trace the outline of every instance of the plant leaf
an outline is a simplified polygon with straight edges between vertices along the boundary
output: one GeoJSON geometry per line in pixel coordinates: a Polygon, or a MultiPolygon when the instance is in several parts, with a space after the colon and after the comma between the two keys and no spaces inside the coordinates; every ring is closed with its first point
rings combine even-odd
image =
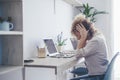
{"type": "Polygon", "coordinates": [[[83,8],[84,8],[82,12],[86,17],[86,18],[90,18],[90,21],[95,22],[96,22],[96,20],[95,16],[99,14],[108,14],[108,12],[103,11],[99,11],[96,9],[95,8],[95,7],[88,6],[90,5],[87,3],[85,4],[83,4],[83,8]]]}

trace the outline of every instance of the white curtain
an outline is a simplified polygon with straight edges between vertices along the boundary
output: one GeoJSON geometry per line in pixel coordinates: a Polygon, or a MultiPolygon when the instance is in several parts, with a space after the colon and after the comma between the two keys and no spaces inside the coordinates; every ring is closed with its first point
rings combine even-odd
{"type": "MultiPolygon", "coordinates": [[[[120,8],[119,10],[120,5],[120,1],[118,0],[113,0],[113,22],[114,36],[114,52],[120,51],[120,8]]],[[[116,71],[120,69],[119,68],[118,65],[119,67],[120,65],[119,65],[116,63],[115,67],[114,71],[115,69],[114,74],[114,80],[120,80],[120,71],[116,71]]],[[[119,62],[118,61],[118,63],[119,63],[119,62]]]]}

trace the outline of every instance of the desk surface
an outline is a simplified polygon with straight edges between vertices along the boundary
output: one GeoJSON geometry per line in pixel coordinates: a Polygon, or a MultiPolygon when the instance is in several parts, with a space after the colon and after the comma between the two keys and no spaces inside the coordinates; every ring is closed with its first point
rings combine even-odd
{"type": "Polygon", "coordinates": [[[24,66],[27,67],[41,67],[54,68],[62,67],[65,68],[71,67],[77,64],[78,63],[80,63],[84,62],[84,58],[82,58],[78,61],[80,62],[77,61],[75,57],[69,58],[55,58],[48,57],[44,58],[33,58],[34,62],[29,63],[25,63],[24,66]]]}
{"type": "Polygon", "coordinates": [[[29,63],[25,63],[25,66],[29,66],[28,67],[30,66],[33,67],[31,66],[36,67],[43,67],[41,66],[46,67],[58,67],[63,65],[72,64],[70,63],[75,64],[78,62],[75,57],[69,58],[55,58],[47,57],[45,58],[33,58],[34,62],[29,63]]]}

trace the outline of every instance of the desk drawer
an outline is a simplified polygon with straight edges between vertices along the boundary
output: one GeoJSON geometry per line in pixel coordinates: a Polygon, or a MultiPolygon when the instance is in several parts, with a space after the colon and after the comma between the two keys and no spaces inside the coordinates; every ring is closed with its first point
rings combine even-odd
{"type": "Polygon", "coordinates": [[[25,80],[56,80],[55,69],[53,68],[49,68],[35,67],[25,67],[25,80]]]}

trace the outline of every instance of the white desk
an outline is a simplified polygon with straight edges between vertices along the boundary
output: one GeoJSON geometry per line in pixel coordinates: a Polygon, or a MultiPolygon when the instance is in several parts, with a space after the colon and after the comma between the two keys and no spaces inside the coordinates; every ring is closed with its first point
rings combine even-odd
{"type": "Polygon", "coordinates": [[[52,58],[49,57],[45,58],[34,58],[34,62],[30,63],[26,63],[25,66],[25,80],[66,80],[66,70],[67,70],[72,67],[78,62],[75,58],[76,57],[68,58],[52,58]]]}

